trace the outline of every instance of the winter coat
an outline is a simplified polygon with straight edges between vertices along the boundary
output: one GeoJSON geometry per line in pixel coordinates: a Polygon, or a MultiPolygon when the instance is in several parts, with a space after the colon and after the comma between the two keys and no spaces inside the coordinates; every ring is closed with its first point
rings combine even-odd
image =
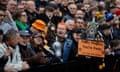
{"type": "MultiPolygon", "coordinates": [[[[11,55],[9,56],[8,57],[7,62],[6,60],[5,66],[9,66],[8,67],[12,65],[14,66],[14,67],[17,71],[21,71],[22,69],[22,62],[21,55],[19,51],[19,46],[17,45],[13,50],[11,55]]],[[[7,48],[8,48],[6,44],[1,44],[0,47],[0,58],[2,58],[3,57],[5,52],[6,52],[7,48]]]]}

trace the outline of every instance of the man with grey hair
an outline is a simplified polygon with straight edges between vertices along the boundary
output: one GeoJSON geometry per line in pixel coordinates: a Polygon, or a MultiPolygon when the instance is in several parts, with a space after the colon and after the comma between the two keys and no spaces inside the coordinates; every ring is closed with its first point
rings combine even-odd
{"type": "Polygon", "coordinates": [[[7,31],[5,35],[5,40],[4,38],[5,43],[1,44],[0,45],[0,58],[4,59],[2,61],[2,63],[4,67],[4,71],[6,72],[10,71],[8,72],[16,72],[29,69],[29,65],[26,63],[28,62],[22,61],[20,51],[19,53],[19,48],[18,44],[19,40],[19,34],[16,30],[12,29],[11,29],[7,31]]]}
{"type": "Polygon", "coordinates": [[[75,3],[71,3],[66,7],[68,8],[68,12],[63,18],[63,20],[64,22],[69,19],[74,19],[75,17],[75,15],[77,11],[77,5],[75,3]]]}
{"type": "Polygon", "coordinates": [[[72,32],[72,31],[75,27],[75,20],[72,19],[68,19],[65,23],[67,27],[67,34],[68,38],[71,38],[72,32]]]}

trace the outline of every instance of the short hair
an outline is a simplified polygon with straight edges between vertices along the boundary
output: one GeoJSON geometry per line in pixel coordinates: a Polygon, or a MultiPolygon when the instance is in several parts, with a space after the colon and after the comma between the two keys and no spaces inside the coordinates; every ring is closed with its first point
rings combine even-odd
{"type": "Polygon", "coordinates": [[[18,0],[8,0],[8,4],[10,4],[14,2],[17,4],[18,4],[17,1],[18,0]]]}
{"type": "Polygon", "coordinates": [[[27,13],[24,11],[18,11],[15,16],[17,20],[18,19],[21,17],[21,16],[23,12],[27,13]]]}
{"type": "Polygon", "coordinates": [[[13,37],[15,37],[18,32],[19,31],[17,31],[14,29],[9,29],[4,36],[4,41],[8,41],[9,40],[13,37]]]}
{"type": "Polygon", "coordinates": [[[53,12],[54,10],[54,8],[46,6],[45,9],[45,13],[46,11],[53,12]]]}
{"type": "Polygon", "coordinates": [[[69,25],[69,23],[71,23],[75,24],[75,20],[71,19],[69,19],[64,22],[66,23],[64,24],[69,25]]]}

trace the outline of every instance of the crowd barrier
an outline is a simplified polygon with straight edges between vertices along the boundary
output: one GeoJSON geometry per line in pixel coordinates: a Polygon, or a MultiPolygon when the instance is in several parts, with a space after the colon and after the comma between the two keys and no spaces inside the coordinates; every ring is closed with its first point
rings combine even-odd
{"type": "Polygon", "coordinates": [[[35,67],[33,67],[27,71],[25,72],[102,72],[102,70],[99,70],[97,62],[87,60],[89,61],[85,62],[87,61],[75,61],[63,63],[52,64],[46,65],[42,65],[35,67]]]}

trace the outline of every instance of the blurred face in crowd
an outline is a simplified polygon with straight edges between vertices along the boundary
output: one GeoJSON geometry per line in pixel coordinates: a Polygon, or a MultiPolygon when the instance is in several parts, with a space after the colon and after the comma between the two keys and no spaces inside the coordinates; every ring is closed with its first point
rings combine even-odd
{"type": "Polygon", "coordinates": [[[84,16],[84,12],[81,10],[77,10],[76,14],[75,15],[76,18],[83,18],[84,16]]]}
{"type": "Polygon", "coordinates": [[[81,39],[81,35],[83,34],[79,33],[73,33],[73,37],[76,42],[80,41],[78,40],[81,39]]]}
{"type": "Polygon", "coordinates": [[[96,15],[97,10],[95,9],[93,10],[92,11],[92,16],[95,17],[96,15]]]}
{"type": "Polygon", "coordinates": [[[21,4],[20,3],[17,7],[17,11],[19,12],[20,11],[24,11],[25,9],[23,5],[21,4]]]}
{"type": "Polygon", "coordinates": [[[66,34],[66,27],[63,25],[58,25],[57,30],[57,35],[64,38],[66,34]]]}
{"type": "Polygon", "coordinates": [[[53,1],[57,4],[60,4],[62,0],[55,0],[53,1]]]}
{"type": "Polygon", "coordinates": [[[83,0],[83,3],[91,3],[92,0],[83,0]]]}
{"type": "Polygon", "coordinates": [[[16,33],[16,36],[11,37],[9,41],[9,44],[13,46],[16,46],[18,43],[20,39],[20,34],[18,33],[16,33]]]}
{"type": "Polygon", "coordinates": [[[19,18],[20,21],[24,23],[28,22],[27,21],[27,16],[26,12],[23,11],[21,14],[21,16],[19,18]]]}
{"type": "Polygon", "coordinates": [[[105,7],[105,2],[101,1],[99,2],[99,6],[105,7]]]}
{"type": "Polygon", "coordinates": [[[0,3],[6,5],[8,4],[8,0],[1,0],[0,3]]]}
{"type": "Polygon", "coordinates": [[[36,34],[38,35],[34,35],[34,39],[33,39],[35,44],[40,45],[44,44],[43,43],[43,39],[41,35],[42,34],[36,34]]]}
{"type": "Polygon", "coordinates": [[[111,10],[110,8],[110,12],[114,14],[116,12],[116,8],[112,8],[111,10]]]}
{"type": "Polygon", "coordinates": [[[103,33],[107,36],[109,36],[111,33],[111,29],[106,29],[102,31],[104,32],[103,33]]]}
{"type": "Polygon", "coordinates": [[[61,4],[63,7],[67,7],[68,3],[68,0],[62,0],[61,4]]]}
{"type": "Polygon", "coordinates": [[[73,20],[69,20],[64,23],[67,25],[67,29],[70,30],[72,30],[75,26],[75,21],[73,20]]]}
{"type": "Polygon", "coordinates": [[[25,10],[27,6],[27,1],[23,0],[23,2],[22,0],[20,4],[24,6],[25,10]]]}
{"type": "Polygon", "coordinates": [[[33,39],[34,43],[38,45],[43,44],[43,39],[41,35],[43,34],[38,30],[33,27],[31,27],[30,30],[33,34],[33,39]]]}
{"type": "Polygon", "coordinates": [[[117,20],[115,20],[113,24],[113,28],[114,27],[118,29],[120,29],[120,22],[117,20]]]}
{"type": "Polygon", "coordinates": [[[29,37],[27,36],[20,36],[20,38],[19,43],[24,46],[28,46],[27,45],[29,41],[29,37]]]}
{"type": "Polygon", "coordinates": [[[33,1],[27,1],[27,7],[28,11],[31,10],[29,11],[34,11],[35,9],[35,2],[33,1]]]}
{"type": "Polygon", "coordinates": [[[5,11],[1,10],[0,11],[0,21],[1,23],[4,19],[5,15],[5,11]]]}
{"type": "Polygon", "coordinates": [[[44,7],[39,7],[38,12],[38,14],[40,14],[44,13],[45,9],[44,7]]]}
{"type": "Polygon", "coordinates": [[[118,6],[120,4],[120,0],[116,0],[115,2],[118,6]]]}
{"type": "Polygon", "coordinates": [[[70,4],[68,7],[69,12],[73,15],[75,15],[77,10],[77,6],[74,4],[70,4]]]}
{"type": "Polygon", "coordinates": [[[112,25],[114,22],[115,16],[113,19],[105,23],[108,25],[112,25]]]}
{"type": "Polygon", "coordinates": [[[84,4],[83,10],[84,8],[85,12],[89,12],[90,8],[90,5],[88,4],[84,4]]]}
{"type": "Polygon", "coordinates": [[[78,19],[80,18],[76,19],[76,27],[81,28],[85,28],[84,24],[84,20],[82,19],[78,19]]]}
{"type": "Polygon", "coordinates": [[[75,3],[75,0],[68,0],[68,3],[75,3]]]}
{"type": "Polygon", "coordinates": [[[60,15],[60,11],[59,8],[58,8],[54,10],[54,14],[60,15]]]}
{"type": "Polygon", "coordinates": [[[16,12],[17,6],[17,2],[13,0],[10,0],[8,3],[7,7],[9,11],[13,13],[16,12]]]}
{"type": "Polygon", "coordinates": [[[48,10],[45,12],[49,19],[51,19],[53,16],[53,11],[48,11],[48,10]]]}

